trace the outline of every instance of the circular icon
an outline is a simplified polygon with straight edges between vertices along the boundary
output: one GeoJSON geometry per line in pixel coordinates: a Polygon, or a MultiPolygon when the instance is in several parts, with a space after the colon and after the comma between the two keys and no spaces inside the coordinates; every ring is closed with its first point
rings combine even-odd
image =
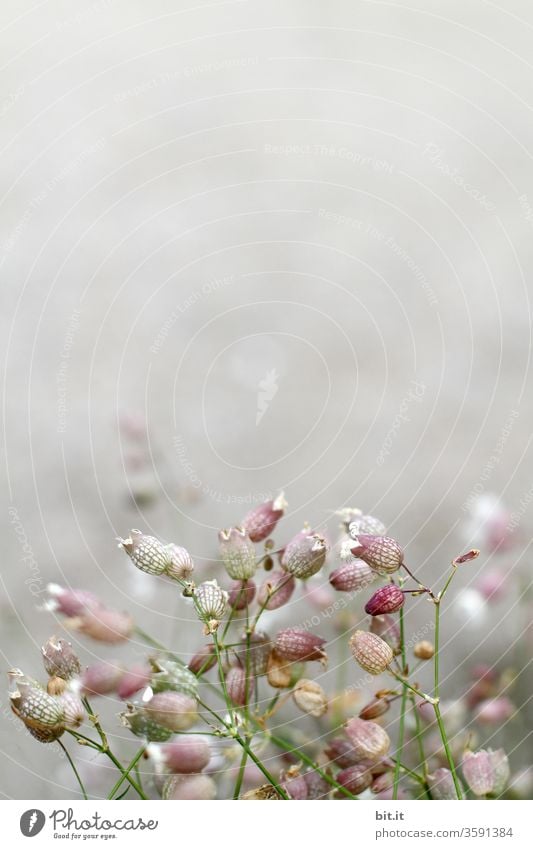
{"type": "Polygon", "coordinates": [[[20,829],[23,835],[27,837],[33,837],[40,833],[44,826],[46,819],[45,815],[41,810],[35,809],[30,809],[23,813],[20,819],[20,829]]]}

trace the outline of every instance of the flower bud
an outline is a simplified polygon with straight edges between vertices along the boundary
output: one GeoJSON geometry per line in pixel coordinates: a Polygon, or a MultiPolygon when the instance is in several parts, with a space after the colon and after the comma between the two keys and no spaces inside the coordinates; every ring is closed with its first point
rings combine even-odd
{"type": "Polygon", "coordinates": [[[431,642],[423,640],[415,644],[413,651],[415,657],[422,660],[428,660],[432,658],[435,653],[435,647],[431,642]]]}
{"type": "Polygon", "coordinates": [[[288,505],[282,492],[275,500],[268,501],[255,507],[247,513],[242,522],[242,526],[248,534],[249,538],[255,543],[262,541],[271,535],[288,505]]]}
{"type": "Polygon", "coordinates": [[[178,692],[196,698],[198,693],[198,682],[196,677],[188,668],[168,659],[152,659],[150,661],[153,671],[150,681],[151,688],[154,693],[164,692],[169,690],[178,692]]]}
{"type": "Polygon", "coordinates": [[[350,647],[354,657],[358,664],[367,672],[373,675],[378,675],[385,671],[392,661],[393,657],[393,652],[390,646],[386,642],[376,635],[358,629],[352,636],[350,640],[350,647]]]}
{"type": "Polygon", "coordinates": [[[330,740],[324,752],[329,761],[333,762],[342,768],[346,768],[355,765],[360,759],[356,754],[352,743],[347,739],[343,737],[335,737],[330,740]]]}
{"type": "Polygon", "coordinates": [[[80,674],[81,670],[80,662],[71,644],[62,638],[52,637],[43,645],[41,651],[43,658],[43,662],[46,672],[52,677],[59,677],[65,680],[68,680],[80,674]]]}
{"type": "Polygon", "coordinates": [[[403,551],[398,542],[393,538],[382,536],[374,536],[367,534],[359,534],[356,539],[356,543],[351,550],[353,555],[361,559],[365,562],[377,573],[381,575],[387,575],[396,572],[402,564],[404,556],[403,551]]]}
{"type": "Polygon", "coordinates": [[[379,794],[384,793],[390,790],[393,786],[394,781],[393,776],[390,772],[385,772],[380,774],[373,778],[371,786],[371,792],[374,794],[379,794]]]}
{"type": "Polygon", "coordinates": [[[378,698],[364,706],[362,710],[359,713],[359,718],[363,720],[373,720],[386,713],[390,707],[390,702],[384,698],[378,698]]]}
{"type": "Polygon", "coordinates": [[[344,592],[355,591],[366,588],[375,578],[375,574],[368,564],[358,558],[352,561],[344,564],[333,571],[329,577],[329,581],[335,590],[344,592]]]}
{"type": "Polygon", "coordinates": [[[36,683],[27,678],[20,669],[13,669],[8,674],[12,685],[12,689],[9,696],[12,710],[22,721],[32,735],[42,742],[51,742],[61,736],[64,731],[64,707],[58,698],[49,694],[36,683]]]}
{"type": "Polygon", "coordinates": [[[50,583],[46,588],[48,596],[48,600],[46,604],[47,609],[69,617],[80,615],[88,609],[95,609],[99,607],[103,607],[103,602],[93,593],[89,591],[64,588],[56,584],[50,583]]]}
{"type": "Polygon", "coordinates": [[[463,564],[470,561],[475,559],[479,556],[480,552],[478,549],[472,549],[464,554],[454,559],[453,564],[463,564]]]}
{"type": "Polygon", "coordinates": [[[116,688],[116,692],[119,698],[125,700],[130,698],[136,693],[148,685],[151,677],[151,670],[148,666],[137,664],[125,670],[116,688]]]}
{"type": "Polygon", "coordinates": [[[269,685],[277,689],[283,689],[289,687],[292,681],[292,664],[281,656],[274,648],[269,655],[267,666],[267,678],[269,685]]]}
{"type": "Polygon", "coordinates": [[[169,729],[162,726],[153,719],[144,707],[137,707],[129,704],[127,710],[119,714],[122,725],[130,730],[135,736],[143,738],[149,742],[155,741],[159,742],[168,740],[171,737],[172,733],[169,729]]]}
{"type": "Polygon", "coordinates": [[[488,751],[484,750],[480,750],[476,753],[470,752],[466,752],[464,756],[462,768],[464,777],[469,787],[476,796],[483,796],[492,792],[495,782],[495,775],[492,760],[488,751]]]}
{"type": "Polygon", "coordinates": [[[65,626],[73,630],[84,634],[99,642],[110,644],[116,644],[128,640],[133,632],[134,625],[132,617],[127,613],[101,607],[95,610],[87,610],[81,615],[64,621],[65,626]]]}
{"type": "Polygon", "coordinates": [[[170,578],[177,581],[185,581],[189,580],[191,575],[194,570],[194,564],[191,556],[185,548],[172,543],[164,547],[168,558],[168,564],[165,568],[165,574],[170,578]]]}
{"type": "Polygon", "coordinates": [[[181,800],[185,801],[194,800],[213,800],[216,796],[216,786],[213,780],[210,776],[203,774],[189,775],[183,776],[173,775],[169,777],[164,786],[162,794],[162,798],[166,800],[181,800]]]}
{"type": "Polygon", "coordinates": [[[319,772],[315,770],[311,770],[306,772],[303,777],[307,786],[307,798],[310,800],[327,799],[331,790],[331,786],[319,772]]]}
{"type": "Polygon", "coordinates": [[[285,571],[293,575],[297,578],[306,579],[317,573],[322,567],[325,561],[327,550],[327,545],[323,536],[304,530],[296,535],[287,545],[283,553],[281,564],[285,571]]]}
{"type": "Polygon", "coordinates": [[[267,671],[268,661],[272,645],[271,639],[265,632],[259,631],[255,631],[248,637],[244,634],[241,639],[241,646],[235,648],[235,653],[243,668],[248,668],[249,674],[254,677],[265,675],[267,671]]]}
{"type": "Polygon", "coordinates": [[[247,696],[249,698],[253,683],[252,679],[247,678],[246,671],[239,664],[230,668],[227,673],[225,678],[227,694],[234,705],[239,706],[245,705],[247,701],[247,696]]]}
{"type": "Polygon", "coordinates": [[[153,575],[162,575],[172,564],[172,556],[165,545],[156,538],[152,536],[143,534],[140,530],[134,529],[130,531],[130,536],[125,539],[117,538],[119,545],[130,557],[135,566],[143,572],[153,575]]]}
{"type": "Polygon", "coordinates": [[[509,698],[505,697],[498,697],[500,698],[490,699],[481,702],[477,708],[475,717],[478,722],[487,725],[498,725],[504,723],[516,714],[516,708],[509,698]]]}
{"type": "Polygon", "coordinates": [[[345,731],[353,746],[355,755],[361,759],[367,759],[373,761],[378,760],[384,756],[388,751],[390,747],[390,739],[387,733],[381,726],[374,722],[362,720],[355,717],[348,720],[345,726],[345,731]]]}
{"type": "Polygon", "coordinates": [[[365,606],[365,612],[372,616],[388,614],[398,611],[404,605],[405,599],[404,594],[400,588],[393,584],[389,584],[380,588],[374,593],[365,606]]]}
{"type": "Polygon", "coordinates": [[[256,556],[255,547],[247,533],[243,528],[230,528],[232,529],[219,531],[219,550],[222,561],[229,576],[235,580],[246,581],[254,575],[256,570],[256,556]]]}
{"type": "Polygon", "coordinates": [[[68,690],[58,697],[59,701],[63,708],[64,716],[64,724],[69,728],[77,729],[83,723],[86,717],[86,712],[80,697],[75,693],[68,690]]]}
{"type": "Polygon", "coordinates": [[[214,633],[217,629],[221,619],[225,612],[228,599],[228,593],[220,588],[216,580],[202,582],[194,591],[194,598],[197,610],[200,617],[205,624],[208,633],[214,633]]]}
{"type": "Polygon", "coordinates": [[[265,581],[261,586],[258,593],[258,603],[263,606],[268,610],[273,610],[279,608],[289,601],[294,591],[296,584],[294,577],[281,570],[275,570],[270,573],[265,581]]]}
{"type": "Polygon", "coordinates": [[[173,691],[165,691],[154,694],[145,705],[146,712],[156,723],[173,732],[181,732],[190,729],[196,722],[198,718],[196,700],[189,695],[173,691]]]}
{"type": "Polygon", "coordinates": [[[281,784],[282,789],[286,792],[290,799],[297,800],[306,800],[308,797],[308,787],[304,777],[295,771],[300,768],[296,767],[288,770],[285,777],[282,779],[281,784]]]}
{"type": "Polygon", "coordinates": [[[235,610],[243,610],[253,602],[256,590],[256,586],[254,582],[250,580],[245,581],[235,581],[230,589],[228,601],[231,608],[235,610]]]}
{"type": "Polygon", "coordinates": [[[328,711],[328,700],[325,691],[317,682],[307,679],[301,679],[296,685],[292,694],[293,699],[298,708],[304,713],[317,718],[322,716],[328,711]]]}
{"type": "Polygon", "coordinates": [[[172,741],[160,744],[151,744],[148,748],[148,753],[157,765],[161,764],[163,768],[173,773],[199,773],[208,765],[211,757],[210,747],[205,738],[197,735],[183,735],[172,741]]]}
{"type": "Polygon", "coordinates": [[[117,686],[123,675],[123,671],[120,667],[118,661],[103,661],[88,667],[82,672],[81,679],[81,693],[89,695],[107,695],[116,691],[117,686]]]}
{"type": "Polygon", "coordinates": [[[458,798],[452,774],[450,770],[446,768],[439,768],[427,776],[427,781],[431,796],[433,800],[453,800],[458,798]]]}
{"type": "Polygon", "coordinates": [[[372,773],[366,766],[357,764],[346,768],[337,773],[336,777],[336,781],[352,794],[357,795],[363,792],[372,784],[372,773]]]}
{"type": "Polygon", "coordinates": [[[306,661],[319,660],[323,661],[328,658],[322,647],[327,643],[325,639],[308,631],[291,628],[287,628],[280,631],[277,635],[275,642],[275,647],[280,656],[292,661],[306,661]]]}
{"type": "Polygon", "coordinates": [[[386,533],[386,526],[378,519],[369,515],[363,515],[355,518],[349,525],[348,530],[351,537],[355,539],[361,534],[383,537],[386,533]]]}
{"type": "Polygon", "coordinates": [[[195,653],[189,662],[188,665],[189,670],[196,675],[202,674],[210,670],[217,662],[216,653],[212,644],[208,644],[199,649],[199,651],[195,653]]]}

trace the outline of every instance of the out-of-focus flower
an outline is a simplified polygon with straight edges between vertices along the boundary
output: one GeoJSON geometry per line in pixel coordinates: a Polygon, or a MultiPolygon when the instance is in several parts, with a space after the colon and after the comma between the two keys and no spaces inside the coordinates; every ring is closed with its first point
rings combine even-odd
{"type": "Polygon", "coordinates": [[[359,764],[347,767],[336,774],[336,781],[352,794],[358,795],[368,788],[372,783],[372,774],[366,765],[359,764]]]}
{"type": "Polygon", "coordinates": [[[446,768],[439,768],[427,776],[427,781],[432,799],[437,800],[452,800],[458,798],[452,774],[450,770],[446,768]]]}
{"type": "Polygon", "coordinates": [[[173,775],[168,778],[164,786],[162,794],[162,798],[166,800],[181,800],[185,801],[192,800],[213,800],[216,796],[216,785],[212,778],[208,775],[202,774],[196,775],[173,775]]]}
{"type": "Polygon", "coordinates": [[[183,693],[167,690],[153,695],[144,705],[146,713],[157,723],[173,732],[181,732],[189,730],[196,722],[198,718],[196,700],[191,696],[183,693]]]}
{"type": "Polygon", "coordinates": [[[491,793],[496,797],[502,794],[506,788],[508,784],[510,776],[510,765],[506,754],[504,750],[501,748],[496,750],[489,750],[489,756],[493,771],[494,777],[494,781],[491,793]]]}
{"type": "Polygon", "coordinates": [[[204,646],[195,653],[188,664],[188,668],[196,675],[202,674],[206,672],[216,665],[217,659],[213,644],[209,644],[204,646]]]}
{"type": "Polygon", "coordinates": [[[194,569],[194,564],[190,553],[183,547],[172,543],[164,547],[169,559],[168,564],[165,569],[165,574],[170,578],[177,581],[188,581],[194,569]]]}
{"type": "Polygon", "coordinates": [[[254,582],[250,580],[244,581],[235,581],[229,591],[228,602],[230,607],[235,610],[243,610],[253,602],[256,590],[256,586],[254,582]]]}
{"type": "Polygon", "coordinates": [[[464,756],[462,768],[464,777],[471,791],[477,796],[484,796],[492,792],[495,782],[495,774],[492,760],[488,751],[484,750],[480,750],[477,752],[466,752],[464,756]]]}
{"type": "Polygon", "coordinates": [[[494,569],[482,573],[476,581],[474,587],[483,597],[487,602],[495,602],[501,600],[506,594],[509,587],[509,582],[507,573],[502,569],[494,569]]]}
{"type": "Polygon", "coordinates": [[[268,501],[255,507],[250,511],[246,515],[242,521],[242,526],[247,532],[251,540],[255,543],[262,541],[272,534],[278,522],[281,518],[288,505],[283,493],[280,493],[276,499],[268,501]]]}
{"type": "Polygon", "coordinates": [[[374,722],[365,720],[355,717],[348,720],[345,726],[345,732],[352,744],[355,754],[360,760],[365,759],[372,761],[378,760],[384,756],[388,751],[390,747],[390,739],[387,733],[381,726],[374,722]]]}
{"type": "Polygon", "coordinates": [[[244,528],[234,528],[227,530],[220,530],[219,535],[219,553],[225,568],[230,577],[235,580],[246,581],[252,577],[256,570],[256,554],[254,545],[244,528]]]}
{"type": "Polygon", "coordinates": [[[198,681],[195,675],[186,667],[172,660],[159,658],[155,659],[153,657],[150,661],[153,671],[150,680],[150,686],[153,692],[157,693],[171,690],[188,695],[194,698],[198,696],[198,681]]]}
{"type": "Polygon", "coordinates": [[[128,538],[117,538],[119,545],[129,556],[136,567],[142,571],[152,575],[160,575],[164,573],[171,564],[171,555],[166,546],[153,536],[144,534],[139,529],[132,529],[128,538]]]}
{"type": "Polygon", "coordinates": [[[119,714],[122,725],[130,730],[135,736],[143,738],[149,742],[155,741],[160,742],[168,740],[172,735],[172,731],[156,722],[143,706],[128,705],[127,710],[119,714]]]}
{"type": "Polygon", "coordinates": [[[161,744],[153,743],[148,746],[148,754],[154,760],[155,764],[170,772],[183,774],[188,773],[199,773],[208,765],[211,758],[211,749],[205,738],[197,735],[180,735],[177,739],[161,744]]]}

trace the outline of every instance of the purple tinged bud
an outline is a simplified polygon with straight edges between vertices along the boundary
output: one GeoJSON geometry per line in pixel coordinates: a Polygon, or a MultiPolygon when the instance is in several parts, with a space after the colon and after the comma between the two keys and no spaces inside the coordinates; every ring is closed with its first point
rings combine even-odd
{"type": "Polygon", "coordinates": [[[124,670],[123,674],[116,688],[116,691],[119,698],[125,700],[130,698],[136,693],[148,685],[151,677],[151,670],[148,666],[138,664],[124,670]]]}
{"type": "Polygon", "coordinates": [[[93,593],[89,591],[77,589],[68,589],[55,584],[49,584],[46,589],[48,595],[47,608],[53,611],[69,617],[81,615],[88,609],[96,609],[104,606],[102,601],[93,593]]]}
{"type": "Polygon", "coordinates": [[[346,592],[363,589],[367,587],[375,578],[375,574],[368,564],[361,560],[356,559],[339,567],[332,572],[329,577],[329,582],[335,590],[346,592]]]}
{"type": "Polygon", "coordinates": [[[256,569],[256,554],[254,545],[244,528],[230,528],[232,529],[219,531],[219,553],[227,572],[232,579],[240,581],[245,581],[254,576],[256,569]]]}
{"type": "Polygon", "coordinates": [[[281,564],[284,570],[297,578],[306,579],[317,573],[323,566],[328,548],[324,536],[305,530],[299,533],[288,543],[282,555],[281,564]]]}
{"type": "Polygon", "coordinates": [[[103,661],[88,667],[82,672],[81,679],[81,690],[83,694],[92,695],[107,695],[116,691],[118,685],[123,675],[123,671],[117,661],[108,661],[110,662],[103,661]]]}
{"type": "Polygon", "coordinates": [[[261,542],[272,534],[278,522],[283,515],[288,505],[282,492],[280,495],[274,500],[269,501],[257,506],[247,513],[242,522],[242,526],[247,532],[251,540],[255,543],[261,542]]]}
{"type": "Polygon", "coordinates": [[[398,542],[393,538],[382,536],[373,536],[369,534],[359,534],[356,539],[356,543],[351,550],[352,554],[365,562],[377,573],[381,575],[387,575],[396,572],[402,564],[404,556],[403,551],[398,542]]]}
{"type": "Polygon", "coordinates": [[[354,717],[347,722],[345,726],[345,731],[354,748],[355,755],[360,759],[367,759],[373,761],[381,759],[388,751],[390,747],[390,739],[387,733],[381,726],[376,723],[371,721],[367,721],[354,717]]]}
{"type": "Polygon", "coordinates": [[[163,768],[173,773],[199,773],[208,765],[211,757],[210,747],[206,739],[197,735],[183,735],[167,743],[150,745],[148,749],[149,754],[157,764],[161,764],[163,768]]]}
{"type": "Polygon", "coordinates": [[[68,680],[79,675],[81,671],[81,667],[80,662],[70,642],[54,636],[49,639],[42,647],[41,651],[46,672],[53,677],[59,677],[65,680],[68,680]]]}
{"type": "Polygon", "coordinates": [[[112,645],[129,640],[134,628],[133,618],[127,613],[101,607],[95,610],[86,610],[82,615],[74,617],[65,621],[65,626],[75,631],[85,634],[96,641],[112,645]]]}
{"type": "Polygon", "coordinates": [[[277,652],[280,656],[292,661],[308,661],[317,660],[324,661],[328,658],[323,648],[326,642],[325,639],[308,631],[290,628],[279,631],[275,641],[275,647],[277,652]]]}
{"type": "Polygon", "coordinates": [[[277,609],[287,603],[290,599],[294,591],[296,584],[294,577],[281,570],[273,570],[265,581],[261,586],[258,593],[258,603],[266,609],[271,610],[277,609]]]}
{"type": "Polygon", "coordinates": [[[229,697],[233,704],[237,706],[244,706],[251,693],[253,683],[250,678],[247,679],[246,670],[238,664],[230,668],[226,674],[225,680],[226,682],[226,689],[229,697]]]}
{"type": "Polygon", "coordinates": [[[303,777],[307,786],[307,798],[311,800],[327,799],[331,791],[331,786],[319,772],[315,770],[311,770],[306,772],[303,777]]]}
{"type": "Polygon", "coordinates": [[[246,668],[248,663],[248,668],[250,675],[255,677],[265,675],[267,672],[269,656],[272,648],[272,641],[267,633],[260,631],[254,631],[249,638],[249,656],[247,661],[247,654],[248,638],[244,634],[241,640],[242,647],[235,647],[235,653],[242,667],[246,668]]]}
{"type": "Polygon", "coordinates": [[[155,694],[145,705],[146,712],[156,723],[173,732],[180,732],[189,730],[196,722],[198,718],[196,700],[189,695],[173,691],[165,691],[155,694]]]}
{"type": "Polygon", "coordinates": [[[343,737],[334,737],[329,743],[325,750],[325,754],[328,759],[342,768],[346,768],[354,765],[361,760],[356,754],[352,743],[347,739],[343,737]]]}
{"type": "Polygon", "coordinates": [[[495,774],[492,760],[489,752],[485,750],[481,750],[475,753],[471,752],[466,752],[464,756],[462,768],[464,777],[471,791],[477,796],[483,796],[492,792],[495,782],[495,774]]]}
{"type": "Polygon", "coordinates": [[[256,586],[254,582],[250,580],[245,581],[235,581],[230,589],[228,602],[230,607],[235,610],[243,610],[253,602],[256,590],[256,586]]]}
{"type": "Polygon", "coordinates": [[[202,674],[208,671],[217,664],[217,659],[213,644],[209,644],[204,646],[195,653],[188,664],[188,669],[196,675],[202,674]]]}
{"type": "Polygon", "coordinates": [[[388,585],[380,588],[374,593],[365,606],[365,612],[372,616],[388,614],[398,611],[404,605],[405,599],[404,594],[400,588],[393,584],[388,585]]]}
{"type": "Polygon", "coordinates": [[[357,764],[346,768],[337,773],[336,777],[336,781],[352,794],[357,795],[363,792],[372,784],[372,773],[365,765],[357,764]]]}

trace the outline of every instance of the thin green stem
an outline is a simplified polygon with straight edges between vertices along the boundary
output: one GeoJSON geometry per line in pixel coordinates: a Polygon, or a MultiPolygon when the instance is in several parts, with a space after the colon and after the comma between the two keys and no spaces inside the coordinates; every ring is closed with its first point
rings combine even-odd
{"type": "Polygon", "coordinates": [[[129,775],[131,770],[135,768],[146,750],[144,745],[136,754],[133,759],[117,781],[108,795],[107,799],[113,799],[115,795],[129,775]]]}
{"type": "Polygon", "coordinates": [[[418,754],[422,768],[426,798],[429,799],[429,789],[427,781],[428,771],[427,761],[425,755],[423,740],[423,731],[419,712],[413,695],[411,694],[412,707],[415,718],[415,737],[418,749],[418,754]]]}
{"type": "Polygon", "coordinates": [[[56,740],[67,758],[76,778],[81,790],[83,796],[85,800],[88,800],[88,796],[86,790],[76,767],[74,762],[67,749],[61,740],[56,740]]]}
{"type": "MultiPolygon", "coordinates": [[[[402,692],[398,738],[397,753],[397,758],[395,766],[393,782],[393,800],[397,800],[398,794],[400,775],[400,764],[403,751],[405,732],[405,717],[408,689],[404,679],[402,686],[402,692]]],[[[402,607],[399,612],[400,638],[400,642],[402,662],[402,674],[404,677],[407,673],[405,639],[404,611],[402,607]]]]}
{"type": "MultiPolygon", "coordinates": [[[[233,796],[234,801],[240,798],[239,797],[244,777],[245,767],[247,762],[248,756],[248,752],[243,748],[242,755],[236,782],[234,789],[233,796]]],[[[249,742],[248,739],[247,737],[247,742],[249,742]]]]}
{"type": "Polygon", "coordinates": [[[454,761],[449,744],[444,724],[442,719],[439,702],[440,695],[439,672],[440,626],[440,602],[452,579],[455,572],[455,567],[444,588],[435,604],[435,642],[434,665],[434,696],[433,705],[440,734],[455,787],[457,798],[461,800],[463,796],[460,783],[456,771],[454,761]]]}

